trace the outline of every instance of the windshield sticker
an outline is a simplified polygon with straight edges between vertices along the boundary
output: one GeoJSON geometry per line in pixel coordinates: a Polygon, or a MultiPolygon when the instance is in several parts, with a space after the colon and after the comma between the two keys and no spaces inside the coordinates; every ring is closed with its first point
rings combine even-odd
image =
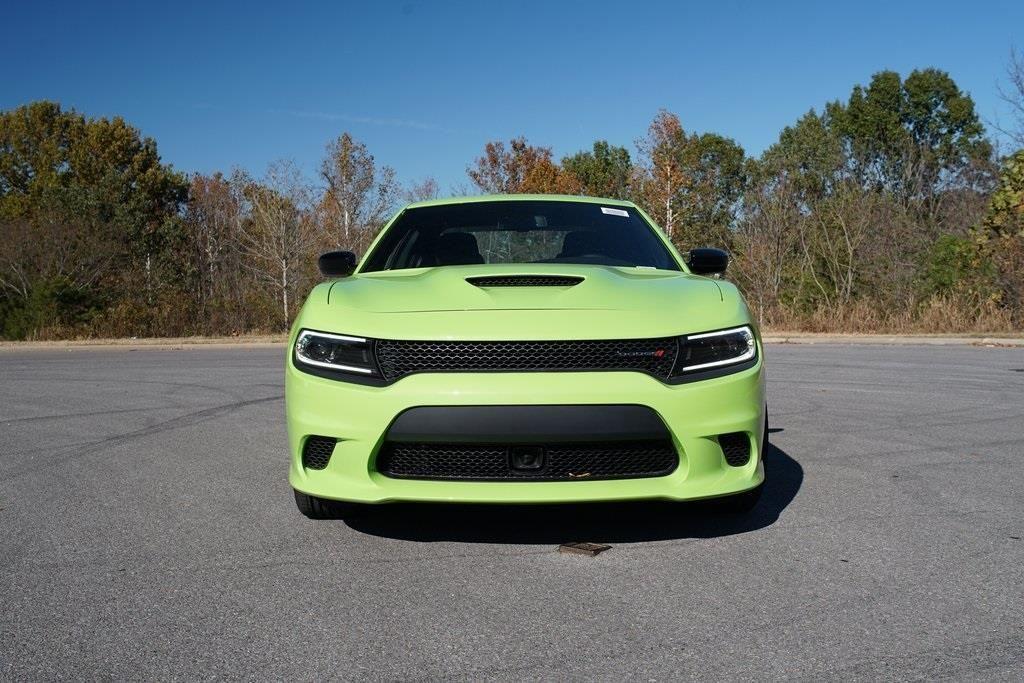
{"type": "Polygon", "coordinates": [[[628,217],[629,213],[625,210],[613,208],[605,207],[601,207],[601,211],[605,214],[619,216],[624,217],[628,217]]]}

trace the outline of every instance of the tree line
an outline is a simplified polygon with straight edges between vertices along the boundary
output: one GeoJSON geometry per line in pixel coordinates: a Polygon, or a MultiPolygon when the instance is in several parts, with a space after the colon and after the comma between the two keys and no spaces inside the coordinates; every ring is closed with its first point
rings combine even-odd
{"type": "MultiPolygon", "coordinates": [[[[888,70],[853,88],[848,98],[808,112],[781,132],[777,142],[755,158],[724,134],[687,131],[676,114],[662,110],[631,148],[598,140],[589,148],[556,160],[551,149],[520,138],[489,142],[467,168],[467,179],[478,192],[579,194],[634,200],[654,218],[680,250],[707,245],[725,247],[734,257],[728,275],[743,289],[762,323],[775,328],[866,331],[999,331],[1019,329],[1024,319],[1024,149],[1000,154],[971,101],[946,72],[923,68],[904,77],[888,70]]],[[[118,117],[90,119],[52,102],[35,102],[0,114],[0,335],[10,339],[94,336],[160,336],[236,334],[285,330],[317,277],[315,255],[333,248],[362,252],[402,202],[439,197],[439,184],[430,178],[403,187],[392,168],[378,164],[366,146],[346,132],[327,144],[315,178],[306,177],[291,161],[274,162],[259,178],[243,170],[185,175],[161,162],[155,142],[118,117]]],[[[1016,114],[1024,112],[1024,64],[1013,54],[1003,96],[1016,114]]],[[[1024,148],[1024,116],[1009,125],[1005,137],[1024,148]]]]}

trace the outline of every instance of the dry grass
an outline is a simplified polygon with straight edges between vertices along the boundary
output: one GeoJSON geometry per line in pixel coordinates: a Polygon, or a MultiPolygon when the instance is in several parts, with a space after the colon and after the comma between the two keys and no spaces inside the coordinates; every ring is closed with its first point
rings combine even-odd
{"type": "Polygon", "coordinates": [[[120,346],[162,348],[183,348],[191,346],[217,346],[221,347],[240,346],[261,346],[282,344],[288,339],[286,334],[245,334],[228,336],[155,337],[139,338],[135,337],[113,338],[97,338],[55,339],[19,341],[0,341],[0,350],[9,349],[35,348],[39,349],[92,348],[100,349],[120,346]]]}
{"type": "Polygon", "coordinates": [[[892,310],[871,302],[862,301],[840,308],[819,308],[809,313],[803,313],[782,307],[761,311],[759,318],[764,329],[819,333],[882,334],[1021,334],[1022,328],[1014,319],[1012,313],[991,301],[975,302],[963,298],[935,297],[912,309],[892,310]]]}
{"type": "MultiPolygon", "coordinates": [[[[808,334],[873,335],[1022,336],[1024,328],[1009,311],[990,300],[977,301],[967,297],[934,297],[913,309],[891,310],[874,302],[859,301],[847,306],[835,308],[822,307],[805,313],[777,305],[755,313],[765,333],[793,335],[808,334]]],[[[0,348],[25,348],[106,347],[120,345],[143,347],[179,348],[195,345],[255,345],[282,344],[287,338],[287,334],[263,331],[221,336],[116,337],[90,337],[59,328],[49,328],[26,342],[0,342],[0,348]]]]}

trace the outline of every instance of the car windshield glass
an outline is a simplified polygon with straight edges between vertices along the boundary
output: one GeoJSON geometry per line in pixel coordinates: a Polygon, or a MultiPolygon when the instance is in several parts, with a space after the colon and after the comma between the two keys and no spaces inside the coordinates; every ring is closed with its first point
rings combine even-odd
{"type": "Polygon", "coordinates": [[[606,206],[588,202],[520,200],[474,202],[413,208],[404,212],[391,226],[366,260],[361,272],[453,265],[555,263],[587,264],[679,270],[679,266],[652,228],[633,207],[606,206]]]}

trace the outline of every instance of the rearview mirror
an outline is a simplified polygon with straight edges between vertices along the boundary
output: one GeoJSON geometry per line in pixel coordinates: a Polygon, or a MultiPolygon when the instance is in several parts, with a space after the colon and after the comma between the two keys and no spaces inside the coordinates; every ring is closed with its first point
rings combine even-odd
{"type": "Polygon", "coordinates": [[[727,267],[729,259],[728,253],[720,249],[714,248],[697,248],[689,251],[687,258],[687,265],[692,273],[699,275],[707,275],[724,273],[727,267]]]}
{"type": "Polygon", "coordinates": [[[318,260],[318,266],[321,274],[327,277],[347,277],[353,273],[357,265],[357,260],[354,253],[347,251],[333,251],[322,254],[318,260]]]}

